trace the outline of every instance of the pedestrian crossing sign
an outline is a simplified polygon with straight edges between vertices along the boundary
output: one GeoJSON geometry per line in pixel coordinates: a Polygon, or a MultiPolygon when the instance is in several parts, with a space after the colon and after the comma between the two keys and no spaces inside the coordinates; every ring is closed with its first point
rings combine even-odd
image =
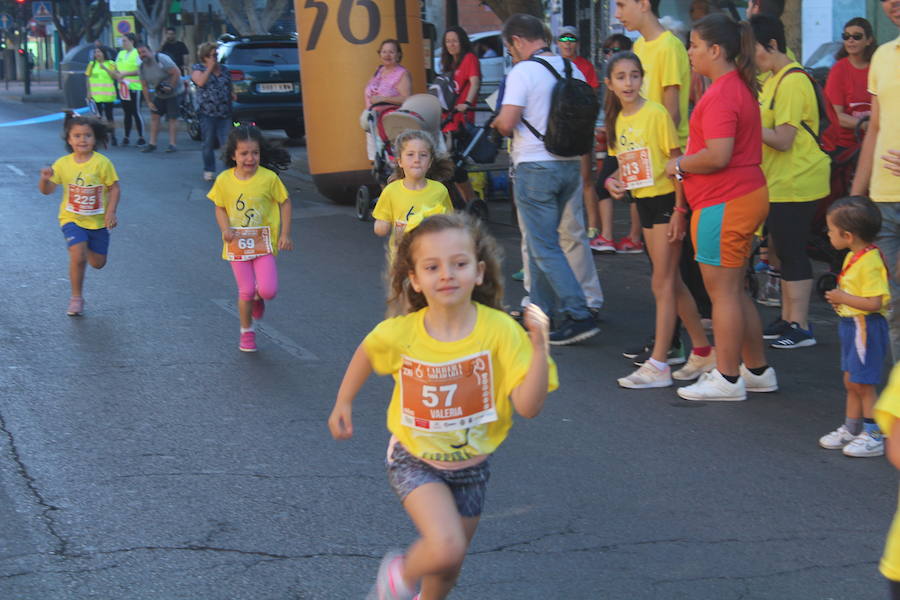
{"type": "Polygon", "coordinates": [[[37,23],[47,23],[52,21],[52,13],[51,6],[49,1],[40,1],[36,0],[32,2],[33,18],[37,23]]]}

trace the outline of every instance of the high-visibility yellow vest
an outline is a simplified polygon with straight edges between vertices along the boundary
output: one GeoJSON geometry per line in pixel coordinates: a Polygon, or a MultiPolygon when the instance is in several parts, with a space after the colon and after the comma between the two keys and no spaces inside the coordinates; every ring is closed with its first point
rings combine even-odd
{"type": "MultiPolygon", "coordinates": [[[[88,77],[89,96],[96,102],[114,102],[116,99],[116,81],[96,60],[89,63],[85,73],[88,77]]],[[[115,61],[104,61],[105,67],[111,71],[115,71],[115,61]]]]}
{"type": "MultiPolygon", "coordinates": [[[[118,54],[115,62],[119,72],[139,71],[140,63],[139,55],[137,49],[133,49],[130,51],[121,50],[118,54]]],[[[130,90],[142,90],[139,74],[124,77],[124,81],[127,83],[130,90]]]]}

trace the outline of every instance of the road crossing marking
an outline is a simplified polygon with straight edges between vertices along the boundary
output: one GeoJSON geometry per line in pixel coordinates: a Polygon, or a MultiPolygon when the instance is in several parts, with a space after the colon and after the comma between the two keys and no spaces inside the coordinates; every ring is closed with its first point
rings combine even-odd
{"type": "Polygon", "coordinates": [[[16,174],[20,176],[25,176],[25,174],[22,170],[15,166],[7,163],[6,166],[12,171],[16,174]]]}
{"type": "MultiPolygon", "coordinates": [[[[300,360],[309,361],[317,361],[318,357],[310,351],[304,348],[273,327],[256,322],[255,327],[256,332],[269,338],[289,354],[300,360]]],[[[213,299],[212,302],[233,316],[238,317],[237,309],[233,301],[218,299],[213,299]]]]}

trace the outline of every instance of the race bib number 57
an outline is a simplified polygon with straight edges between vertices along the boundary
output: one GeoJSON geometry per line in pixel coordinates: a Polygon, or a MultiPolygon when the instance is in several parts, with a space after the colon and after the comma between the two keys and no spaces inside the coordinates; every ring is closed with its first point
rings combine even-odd
{"type": "Polygon", "coordinates": [[[104,214],[105,210],[102,201],[103,186],[83,186],[68,184],[68,191],[66,208],[68,212],[87,216],[104,214]]]}
{"type": "Polygon", "coordinates": [[[270,230],[268,226],[261,226],[257,227],[236,227],[230,228],[234,234],[233,239],[228,244],[226,256],[228,261],[244,261],[251,260],[264,255],[272,253],[272,247],[270,234],[270,230]]]}
{"type": "Polygon", "coordinates": [[[427,363],[404,356],[400,372],[401,420],[403,425],[425,431],[442,432],[459,430],[494,421],[498,419],[493,392],[491,355],[487,350],[458,360],[444,363],[427,363]]]}
{"type": "Polygon", "coordinates": [[[630,190],[653,186],[654,182],[653,173],[649,149],[645,147],[625,152],[618,154],[618,160],[620,171],[620,178],[626,188],[630,190]]]}

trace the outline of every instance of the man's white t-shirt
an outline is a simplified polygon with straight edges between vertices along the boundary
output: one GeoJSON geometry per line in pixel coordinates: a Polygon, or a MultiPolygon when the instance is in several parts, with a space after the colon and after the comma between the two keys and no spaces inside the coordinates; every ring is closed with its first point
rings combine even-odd
{"type": "MultiPolygon", "coordinates": [[[[546,132],[552,92],[557,80],[546,67],[535,61],[525,60],[514,65],[506,77],[503,104],[524,107],[522,117],[526,120],[541,134],[546,132]]],[[[511,158],[514,165],[524,162],[567,160],[580,160],[580,156],[564,157],[552,154],[546,150],[543,141],[534,136],[524,123],[520,122],[514,127],[511,158]]],[[[554,55],[541,57],[563,75],[565,71],[562,57],[554,55]]],[[[572,77],[584,81],[584,74],[572,63],[572,77]]]]}

